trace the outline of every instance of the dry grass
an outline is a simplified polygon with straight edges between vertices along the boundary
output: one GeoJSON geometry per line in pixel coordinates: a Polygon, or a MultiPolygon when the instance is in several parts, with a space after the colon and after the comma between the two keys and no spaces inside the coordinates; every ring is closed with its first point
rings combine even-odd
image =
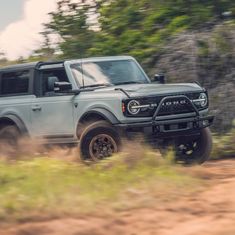
{"type": "Polygon", "coordinates": [[[104,212],[110,210],[124,210],[130,208],[134,208],[144,206],[150,206],[157,200],[173,199],[179,193],[189,192],[194,189],[198,182],[195,178],[186,174],[179,169],[180,167],[172,165],[171,161],[162,158],[160,154],[151,150],[146,147],[136,143],[128,143],[123,152],[109,159],[102,161],[97,164],[84,164],[78,160],[77,150],[55,149],[32,155],[31,148],[29,152],[21,152],[21,157],[10,161],[0,160],[0,215],[1,221],[17,220],[21,221],[43,218],[53,218],[66,215],[75,216],[90,213],[95,213],[104,212]]]}

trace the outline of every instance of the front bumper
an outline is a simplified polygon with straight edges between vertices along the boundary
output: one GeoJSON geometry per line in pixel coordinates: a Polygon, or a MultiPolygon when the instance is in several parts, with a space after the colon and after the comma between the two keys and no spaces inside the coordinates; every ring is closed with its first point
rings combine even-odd
{"type": "Polygon", "coordinates": [[[126,124],[117,124],[116,127],[126,134],[131,133],[142,133],[148,135],[153,135],[160,138],[189,135],[193,135],[197,133],[202,129],[211,126],[213,122],[214,118],[214,116],[207,116],[199,117],[201,116],[197,116],[193,117],[176,119],[162,120],[160,121],[154,120],[146,122],[124,123],[126,124]]]}
{"type": "Polygon", "coordinates": [[[208,116],[202,115],[193,102],[187,96],[183,95],[179,95],[177,96],[167,96],[162,99],[157,108],[152,118],[152,120],[144,122],[135,122],[123,124],[117,124],[117,127],[121,128],[126,134],[132,133],[141,132],[149,136],[154,136],[154,138],[168,137],[181,136],[192,135],[200,133],[200,130],[209,126],[213,124],[214,116],[208,116]],[[165,102],[170,101],[175,98],[179,99],[183,99],[187,101],[191,108],[194,112],[188,114],[190,116],[182,116],[187,114],[178,114],[165,116],[161,116],[160,113],[161,109],[165,102]]]}

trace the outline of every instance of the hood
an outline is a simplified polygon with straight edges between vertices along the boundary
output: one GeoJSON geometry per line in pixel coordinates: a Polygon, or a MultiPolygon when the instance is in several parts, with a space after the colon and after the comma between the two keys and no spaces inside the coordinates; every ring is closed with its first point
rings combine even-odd
{"type": "Polygon", "coordinates": [[[156,84],[150,83],[152,84],[143,84],[119,85],[117,86],[100,89],[98,90],[114,90],[118,88],[120,88],[126,91],[131,97],[148,96],[158,95],[171,94],[177,94],[182,93],[182,94],[186,93],[195,92],[200,92],[204,90],[197,84],[195,83],[187,83],[167,84],[156,84]]]}

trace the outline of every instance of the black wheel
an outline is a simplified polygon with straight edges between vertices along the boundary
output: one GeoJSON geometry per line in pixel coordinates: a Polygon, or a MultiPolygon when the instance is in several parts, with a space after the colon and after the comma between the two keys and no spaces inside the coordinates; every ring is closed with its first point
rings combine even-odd
{"type": "Polygon", "coordinates": [[[120,143],[121,143],[119,134],[117,132],[114,127],[105,121],[98,121],[91,124],[86,127],[81,135],[80,140],[80,150],[81,156],[83,160],[92,160],[96,161],[104,159],[112,156],[113,154],[118,152],[120,147],[120,143]]]}
{"type": "Polygon", "coordinates": [[[175,147],[176,153],[176,162],[181,162],[185,164],[201,164],[205,162],[205,161],[209,159],[212,148],[212,136],[210,131],[209,128],[206,128],[201,130],[199,135],[188,139],[186,138],[180,138],[178,141],[177,139],[175,147]]]}
{"type": "Polygon", "coordinates": [[[15,154],[18,146],[18,141],[20,136],[20,132],[19,132],[18,128],[12,125],[8,125],[10,126],[6,126],[1,129],[0,130],[0,152],[6,154],[15,154]]]}

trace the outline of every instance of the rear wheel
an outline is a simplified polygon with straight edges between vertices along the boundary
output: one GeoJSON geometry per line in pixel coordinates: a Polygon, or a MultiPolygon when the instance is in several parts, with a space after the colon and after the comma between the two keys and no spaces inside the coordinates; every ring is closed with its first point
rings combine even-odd
{"type": "Polygon", "coordinates": [[[104,159],[112,156],[113,154],[118,152],[120,147],[121,140],[119,135],[115,129],[112,125],[105,121],[98,121],[91,124],[86,127],[81,135],[80,140],[80,151],[82,159],[87,160],[92,160],[96,161],[104,159]]]}
{"type": "Polygon", "coordinates": [[[0,153],[7,154],[11,154],[9,155],[15,154],[18,146],[18,141],[20,136],[20,132],[19,132],[18,128],[12,125],[11,125],[3,127],[0,131],[0,153]]]}
{"type": "Polygon", "coordinates": [[[201,164],[208,160],[210,156],[212,148],[212,137],[209,128],[206,128],[201,130],[199,135],[191,138],[189,139],[185,138],[181,138],[176,141],[175,149],[176,153],[176,162],[181,162],[185,164],[201,164]]]}

